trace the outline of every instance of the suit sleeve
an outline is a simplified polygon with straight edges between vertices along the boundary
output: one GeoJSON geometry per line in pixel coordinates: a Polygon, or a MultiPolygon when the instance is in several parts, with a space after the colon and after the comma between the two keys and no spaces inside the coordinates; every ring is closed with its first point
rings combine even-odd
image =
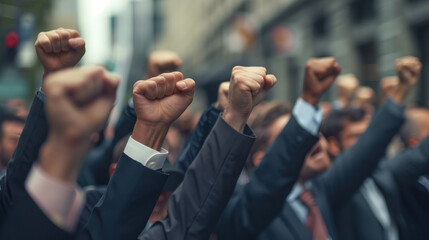
{"type": "Polygon", "coordinates": [[[260,164],[255,170],[249,183],[237,189],[223,213],[217,227],[217,232],[219,239],[254,239],[278,214],[281,210],[288,194],[297,180],[306,155],[319,139],[300,126],[294,115],[270,147],[260,164]]]}
{"type": "Polygon", "coordinates": [[[246,127],[244,134],[239,133],[232,129],[220,116],[213,129],[207,138],[201,150],[187,171],[182,183],[171,196],[168,206],[168,215],[167,219],[156,223],[144,234],[143,239],[208,239],[216,224],[220,215],[233,191],[237,179],[243,167],[255,138],[250,129],[246,127]]]}
{"type": "Polygon", "coordinates": [[[398,155],[394,158],[386,161],[382,163],[381,167],[388,170],[392,172],[397,182],[405,185],[414,184],[417,179],[421,176],[429,172],[429,137],[426,137],[418,146],[412,149],[408,149],[398,155]]]}
{"type": "Polygon", "coordinates": [[[6,214],[8,216],[9,209],[13,206],[19,192],[24,190],[25,181],[34,161],[38,158],[39,150],[41,146],[46,139],[48,130],[47,122],[45,116],[44,109],[43,94],[38,90],[31,106],[29,114],[22,132],[16,149],[8,165],[7,171],[7,175],[1,179],[0,186],[0,226],[6,214]]]}
{"type": "Polygon", "coordinates": [[[192,134],[189,141],[185,147],[176,164],[176,168],[184,174],[195,158],[201,149],[207,137],[213,128],[216,122],[221,111],[217,109],[213,106],[211,106],[205,110],[201,116],[199,121],[192,134]]]}
{"type": "Polygon", "coordinates": [[[373,117],[366,131],[360,136],[355,145],[346,150],[333,160],[333,164],[331,168],[320,176],[315,182],[321,185],[328,197],[331,206],[335,207],[344,202],[358,189],[365,179],[371,175],[385,154],[387,147],[404,122],[404,109],[396,104],[388,98],[373,117]]]}
{"type": "Polygon", "coordinates": [[[167,179],[167,175],[160,172],[152,170],[144,166],[140,163],[123,154],[109,183],[106,192],[97,204],[93,211],[85,228],[79,235],[79,240],[88,239],[96,240],[100,239],[136,239],[146,224],[167,179]]]}

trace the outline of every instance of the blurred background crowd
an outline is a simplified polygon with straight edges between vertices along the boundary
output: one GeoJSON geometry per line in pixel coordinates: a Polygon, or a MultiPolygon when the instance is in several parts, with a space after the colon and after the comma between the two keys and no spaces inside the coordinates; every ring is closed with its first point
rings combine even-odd
{"type": "MultiPolygon", "coordinates": [[[[148,54],[155,49],[167,49],[177,52],[183,61],[181,72],[198,80],[198,88],[192,109],[199,111],[215,100],[219,83],[229,80],[231,67],[237,65],[264,65],[281,80],[269,98],[292,101],[297,98],[301,86],[302,70],[307,59],[312,57],[335,56],[343,68],[342,73],[354,74],[360,85],[370,87],[358,92],[363,96],[368,97],[381,91],[380,80],[395,73],[393,61],[400,56],[409,55],[418,57],[423,63],[422,80],[410,99],[420,105],[427,105],[429,100],[428,68],[424,65],[429,59],[429,2],[424,0],[325,0],[321,1],[307,0],[302,1],[290,0],[218,0],[214,1],[130,0],[119,1],[108,0],[0,0],[0,34],[2,41],[0,48],[0,102],[19,107],[24,103],[12,99],[22,99],[27,105],[41,80],[42,67],[37,63],[33,45],[38,32],[61,27],[78,29],[88,45],[82,64],[101,64],[118,73],[127,81],[123,85],[129,86],[144,75],[148,54]]],[[[120,91],[119,104],[124,105],[130,93],[125,90],[130,88],[123,86],[120,91]]],[[[334,86],[325,96],[325,100],[334,100],[338,95],[334,86]]]]}
{"type": "MultiPolygon", "coordinates": [[[[178,59],[171,70],[179,70],[186,76],[196,80],[194,100],[188,109],[170,127],[164,145],[169,151],[169,160],[173,166],[185,149],[204,110],[212,104],[227,99],[227,87],[220,84],[230,80],[232,68],[237,65],[248,66],[263,66],[278,79],[277,86],[270,91],[265,101],[256,107],[248,122],[258,137],[238,182],[245,185],[250,181],[254,167],[258,166],[266,151],[292,116],[292,103],[300,97],[305,71],[310,58],[334,57],[342,69],[335,83],[323,96],[319,105],[323,110],[322,138],[320,142],[309,154],[309,159],[323,159],[314,166],[305,166],[302,175],[314,168],[318,169],[316,175],[330,168],[334,158],[353,145],[358,138],[368,128],[368,132],[377,133],[376,128],[382,126],[383,120],[393,124],[396,119],[379,118],[375,129],[369,123],[376,110],[398,107],[386,99],[400,86],[400,72],[408,66],[420,75],[420,80],[405,101],[409,105],[405,112],[406,122],[388,149],[388,157],[397,157],[402,150],[418,146],[429,134],[429,42],[429,0],[423,0],[175,0],[0,0],[0,176],[5,175],[6,166],[16,147],[35,92],[40,89],[44,69],[38,61],[34,45],[38,33],[61,27],[78,30],[86,45],[86,52],[79,65],[101,65],[123,78],[119,85],[117,99],[107,128],[93,136],[94,149],[85,158],[105,160],[100,165],[82,166],[91,172],[81,171],[78,182],[82,187],[107,184],[126,143],[133,126],[126,118],[134,119],[136,114],[131,101],[132,87],[137,80],[157,75],[168,69],[151,69],[151,60],[166,58],[178,59]],[[404,56],[414,56],[421,60],[407,58],[399,59],[404,56]],[[127,133],[122,135],[114,135],[119,131],[127,133]],[[156,50],[171,50],[166,52],[156,50]]],[[[177,182],[165,188],[150,222],[166,217],[168,198],[182,180],[185,169],[171,167],[171,174],[178,173],[177,182]]],[[[348,223],[341,216],[336,216],[339,231],[340,239],[353,239],[348,223]]],[[[419,173],[417,184],[427,196],[429,187],[427,175],[419,173]]],[[[428,217],[412,208],[405,217],[408,221],[416,216],[423,218],[417,223],[427,223],[428,217]]],[[[361,178],[363,197],[373,183],[365,181],[361,178]]],[[[418,225],[415,236],[429,233],[418,225]]],[[[403,239],[397,232],[385,239],[403,239]]],[[[390,234],[389,225],[381,220],[386,234],[390,234]]],[[[383,149],[383,138],[373,143],[383,149]]],[[[394,231],[402,228],[399,219],[394,231]]],[[[365,236],[365,230],[359,228],[357,232],[365,236]]],[[[420,204],[411,203],[404,206],[416,206],[420,204]]],[[[391,137],[386,134],[386,141],[390,142],[391,137]]],[[[387,219],[396,219],[392,214],[387,219]]],[[[422,146],[428,146],[427,139],[422,146]]],[[[386,212],[395,213],[390,208],[386,212]]]]}

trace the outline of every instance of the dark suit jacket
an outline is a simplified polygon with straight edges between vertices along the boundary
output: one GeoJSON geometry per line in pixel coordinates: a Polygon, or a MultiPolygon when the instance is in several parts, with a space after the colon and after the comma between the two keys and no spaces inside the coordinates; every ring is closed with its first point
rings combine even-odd
{"type": "MultiPolygon", "coordinates": [[[[184,174],[185,173],[200,151],[206,139],[217,121],[221,111],[217,109],[213,106],[209,106],[202,114],[198,123],[191,135],[190,140],[187,144],[176,163],[176,168],[184,174]]],[[[78,229],[83,229],[91,214],[95,206],[108,188],[105,186],[89,186],[85,188],[86,200],[87,200],[81,216],[78,229]]],[[[128,106],[121,117],[120,124],[116,125],[123,129],[123,131],[119,131],[118,133],[130,130],[130,128],[126,129],[125,126],[131,124],[134,125],[132,121],[134,115],[130,115],[132,109],[128,106]],[[128,121],[128,124],[124,123],[128,121]]]]}
{"type": "Polygon", "coordinates": [[[12,158],[9,162],[7,170],[7,175],[0,180],[0,227],[4,220],[4,218],[8,215],[11,208],[19,197],[18,197],[24,188],[25,180],[32,166],[34,160],[37,159],[39,152],[41,146],[45,140],[47,135],[47,124],[44,109],[43,94],[38,90],[31,106],[30,111],[20,138],[19,142],[12,158]]]}
{"type": "Polygon", "coordinates": [[[143,239],[167,239],[171,240],[178,239],[208,239],[233,191],[237,180],[246,160],[255,139],[254,135],[247,126],[243,134],[234,131],[220,116],[213,129],[207,138],[199,153],[186,172],[184,179],[182,183],[171,196],[168,206],[168,216],[165,220],[155,223],[145,234],[143,239]]]}
{"type": "MultiPolygon", "coordinates": [[[[286,197],[295,183],[305,156],[309,149],[304,149],[297,143],[297,139],[305,139],[302,134],[295,133],[296,139],[289,139],[282,135],[277,138],[254,173],[250,182],[236,191],[225,211],[218,229],[220,239],[288,239],[311,240],[311,234],[298,218],[290,205],[286,201],[286,197]],[[290,157],[295,151],[301,152],[302,156],[290,157]],[[284,171],[288,169],[293,169],[293,171],[284,171]]],[[[384,155],[385,149],[404,121],[403,112],[391,100],[387,100],[385,104],[379,109],[373,118],[367,130],[359,139],[355,145],[336,158],[331,168],[311,181],[313,194],[318,205],[329,234],[334,239],[338,239],[334,223],[333,214],[339,206],[345,203],[377,166],[379,160],[384,155]]],[[[299,125],[295,124],[298,129],[302,129],[299,125]]],[[[310,140],[306,145],[312,145],[310,140]]]]}
{"type": "Polygon", "coordinates": [[[107,191],[94,210],[84,230],[75,234],[66,233],[52,224],[46,224],[50,221],[27,194],[24,185],[28,173],[33,163],[37,158],[40,147],[46,138],[48,128],[44,113],[44,104],[40,96],[34,99],[28,118],[13,158],[8,167],[7,177],[2,179],[0,197],[2,223],[0,227],[0,239],[73,239],[76,235],[80,239],[136,239],[141,230],[149,217],[167,178],[165,174],[147,168],[123,154],[108,186],[107,191]]]}
{"type": "MultiPolygon", "coordinates": [[[[235,131],[220,118],[196,159],[188,170],[183,183],[172,196],[169,206],[169,216],[166,220],[154,224],[144,237],[146,239],[202,239],[208,237],[222,210],[234,188],[234,184],[246,159],[254,140],[253,134],[247,127],[245,133],[252,136],[246,136],[235,131]]],[[[77,234],[77,239],[135,239],[151,212],[166,178],[163,174],[159,173],[158,178],[147,181],[144,171],[152,174],[156,173],[123,155],[109,184],[107,191],[95,208],[87,225],[83,231],[77,234]],[[141,204],[148,196],[153,204],[141,204]]],[[[34,232],[22,231],[28,229],[22,227],[30,224],[50,222],[33,202],[31,198],[27,197],[17,202],[6,222],[0,230],[0,238],[5,239],[25,239],[29,238],[40,239],[71,239],[75,237],[60,230],[53,224],[38,225],[34,232]],[[31,219],[25,218],[24,205],[29,207],[33,214],[31,219]]],[[[22,195],[26,195],[25,190],[22,195]]]]}
{"type": "MultiPolygon", "coordinates": [[[[429,138],[427,138],[416,148],[406,150],[393,159],[383,161],[371,177],[379,188],[386,202],[390,216],[397,227],[400,239],[428,239],[428,232],[427,227],[429,216],[429,212],[423,212],[424,208],[427,203],[419,203],[417,198],[419,193],[415,188],[418,177],[429,171],[429,138]]],[[[384,230],[371,209],[360,191],[354,194],[353,198],[338,211],[336,218],[336,223],[340,239],[357,239],[379,240],[386,239],[384,230]]]]}

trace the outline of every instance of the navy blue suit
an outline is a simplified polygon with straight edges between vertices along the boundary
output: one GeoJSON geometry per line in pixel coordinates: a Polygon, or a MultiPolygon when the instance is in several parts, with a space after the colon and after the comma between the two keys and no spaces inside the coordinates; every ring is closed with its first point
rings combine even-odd
{"type": "MultiPolygon", "coordinates": [[[[306,154],[317,139],[299,126],[292,118],[288,124],[267,152],[260,164],[255,170],[249,183],[237,189],[227,206],[219,223],[217,230],[219,239],[262,239],[266,240],[287,239],[312,240],[311,234],[304,224],[299,219],[290,204],[286,202],[286,198],[297,179],[306,154]],[[288,129],[290,124],[294,129],[288,129]]],[[[334,214],[337,209],[348,200],[361,184],[373,171],[384,154],[387,146],[393,137],[399,130],[404,121],[403,112],[391,100],[387,100],[385,104],[379,109],[373,118],[366,132],[360,137],[355,145],[336,158],[331,168],[311,181],[311,189],[322,216],[328,232],[332,239],[338,239],[334,222],[334,214]]]]}
{"type": "MultiPolygon", "coordinates": [[[[371,177],[376,185],[380,190],[386,203],[389,214],[397,229],[400,239],[429,239],[427,227],[429,216],[427,202],[419,202],[419,197],[426,197],[428,201],[428,194],[423,191],[419,191],[417,183],[418,177],[429,171],[429,138],[426,138],[419,146],[413,149],[408,149],[401,153],[393,159],[383,161],[371,177]]],[[[339,235],[341,239],[366,239],[371,240],[386,239],[386,235],[385,231],[369,206],[362,193],[358,190],[354,195],[337,213],[336,220],[339,235]]]]}
{"type": "Polygon", "coordinates": [[[28,195],[24,186],[25,180],[33,163],[38,157],[39,149],[47,137],[48,127],[44,112],[43,94],[38,91],[38,96],[34,99],[29,115],[13,158],[9,163],[7,176],[1,180],[0,201],[1,209],[0,239],[75,239],[77,235],[81,239],[136,239],[141,230],[141,226],[145,225],[159,196],[168,175],[147,168],[123,154],[113,175],[106,193],[95,208],[84,230],[73,234],[68,234],[51,223],[47,224],[49,220],[28,195]],[[33,229],[37,231],[28,231],[33,229]]]}

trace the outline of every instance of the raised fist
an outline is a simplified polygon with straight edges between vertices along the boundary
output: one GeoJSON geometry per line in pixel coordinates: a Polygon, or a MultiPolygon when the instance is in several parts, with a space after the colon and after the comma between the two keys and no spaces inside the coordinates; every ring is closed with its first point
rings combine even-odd
{"type": "Polygon", "coordinates": [[[195,84],[194,80],[190,79],[183,79],[182,73],[178,72],[174,72],[170,73],[165,73],[155,77],[145,80],[141,80],[136,82],[133,87],[133,101],[137,116],[137,121],[149,125],[162,124],[168,126],[182,114],[191,102],[192,103],[195,84]]]}
{"type": "Polygon", "coordinates": [[[119,77],[113,74],[106,72],[102,67],[86,67],[61,71],[51,74],[46,79],[45,87],[46,101],[46,114],[50,128],[50,134],[59,139],[65,140],[69,144],[79,144],[89,138],[91,134],[100,130],[106,122],[116,96],[116,90],[119,83],[119,77]]]}
{"type": "Polygon", "coordinates": [[[172,71],[177,71],[180,66],[181,66],[182,62],[178,55],[174,52],[170,51],[155,51],[150,54],[148,61],[148,67],[147,71],[148,71],[147,77],[149,78],[157,76],[163,73],[174,72],[172,71]]]}
{"type": "Polygon", "coordinates": [[[302,99],[314,106],[316,106],[320,98],[325,91],[327,91],[332,84],[339,73],[341,72],[341,68],[333,57],[328,57],[326,58],[313,58],[307,61],[304,82],[303,91],[301,95],[302,99]]]}
{"type": "Polygon", "coordinates": [[[218,98],[216,103],[215,104],[215,108],[219,109],[220,110],[225,110],[226,107],[228,103],[228,95],[230,83],[228,82],[223,82],[219,85],[218,92],[218,98]]]}
{"type": "Polygon", "coordinates": [[[354,74],[346,74],[344,75],[338,76],[336,83],[336,84],[338,91],[338,95],[341,97],[347,98],[347,100],[351,100],[353,97],[356,90],[359,86],[359,81],[354,74]]]}
{"type": "Polygon", "coordinates": [[[401,58],[400,58],[395,61],[396,68],[400,82],[400,84],[413,86],[417,83],[420,76],[420,74],[422,66],[421,62],[416,58],[414,57],[409,56],[401,58]]]}
{"type": "Polygon", "coordinates": [[[45,75],[58,70],[75,66],[80,60],[83,56],[85,52],[85,41],[80,37],[79,33],[75,30],[70,29],[58,28],[58,29],[46,32],[40,32],[35,43],[35,46],[38,57],[44,68],[45,75]]]}
{"type": "Polygon", "coordinates": [[[254,106],[258,104],[265,96],[270,88],[274,86],[277,81],[276,77],[273,75],[267,75],[265,67],[247,67],[237,66],[233,68],[230,83],[228,97],[228,103],[224,115],[224,119],[234,128],[239,131],[242,131],[249,116],[254,106]]]}

